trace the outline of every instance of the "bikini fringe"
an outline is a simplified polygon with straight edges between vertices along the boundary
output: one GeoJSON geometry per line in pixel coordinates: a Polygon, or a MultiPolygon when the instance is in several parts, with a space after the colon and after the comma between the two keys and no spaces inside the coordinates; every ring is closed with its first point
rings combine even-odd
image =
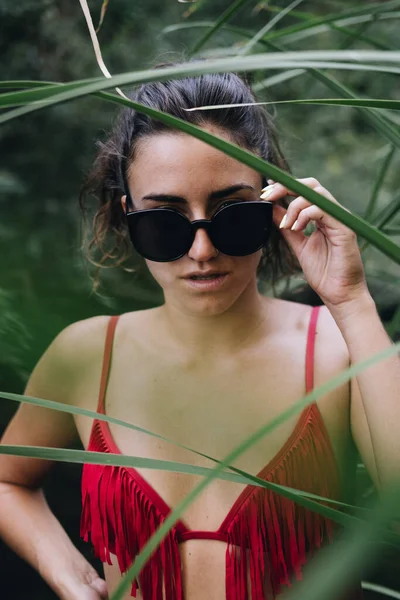
{"type": "MultiPolygon", "coordinates": [[[[333,522],[269,490],[254,487],[249,490],[227,530],[228,541],[226,555],[226,600],[272,600],[281,592],[282,586],[292,586],[292,579],[301,580],[303,567],[306,562],[322,544],[332,540],[335,526],[333,522]]],[[[82,480],[82,500],[81,537],[86,541],[91,541],[96,555],[103,563],[112,564],[111,554],[116,555],[121,573],[125,573],[141,550],[165,518],[152,503],[126,469],[100,465],[85,465],[82,480]]],[[[334,499],[338,489],[336,469],[328,440],[320,425],[317,412],[311,409],[307,417],[309,422],[302,430],[290,449],[264,479],[334,499]]],[[[139,586],[144,600],[183,600],[181,569],[177,532],[172,529],[143,568],[137,580],[132,582],[131,596],[136,598],[139,586]]]]}
{"type": "MultiPolygon", "coordinates": [[[[136,483],[125,470],[109,466],[95,465],[86,465],[83,473],[82,488],[84,492],[80,533],[83,539],[93,544],[95,554],[103,563],[112,564],[111,554],[116,555],[121,575],[126,572],[149,539],[163,522],[164,518],[151,503],[136,483]]],[[[136,580],[132,581],[131,596],[136,597],[139,586],[144,600],[183,600],[179,549],[175,533],[173,529],[166,537],[147,562],[136,580]]]]}
{"type": "MultiPolygon", "coordinates": [[[[228,545],[226,555],[226,600],[273,600],[282,590],[282,585],[291,587],[293,579],[302,580],[302,569],[306,562],[323,543],[332,541],[335,527],[333,522],[272,491],[254,487],[255,493],[251,494],[238,509],[237,518],[233,520],[228,530],[228,545]]],[[[331,454],[328,447],[328,442],[315,420],[314,414],[311,410],[308,418],[312,421],[303,429],[303,433],[273,471],[273,478],[265,477],[266,480],[332,498],[338,484],[331,479],[335,469],[335,464],[329,464],[331,454]],[[324,464],[322,469],[319,461],[323,459],[324,464]],[[307,463],[307,471],[303,470],[307,463]],[[317,472],[318,480],[314,479],[317,472]]]]}

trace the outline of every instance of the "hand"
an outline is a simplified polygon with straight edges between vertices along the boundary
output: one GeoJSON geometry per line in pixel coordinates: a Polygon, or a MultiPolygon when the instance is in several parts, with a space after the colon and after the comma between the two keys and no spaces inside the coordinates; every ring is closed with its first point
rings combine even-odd
{"type": "MultiPolygon", "coordinates": [[[[301,196],[295,198],[290,204],[287,210],[275,203],[273,213],[274,223],[281,228],[282,233],[292,249],[298,260],[308,283],[328,306],[338,306],[354,300],[368,292],[364,274],[362,261],[355,233],[338,221],[301,196]],[[316,229],[308,238],[303,232],[309,221],[315,221],[316,229]]],[[[274,203],[283,197],[287,195],[295,196],[295,194],[280,183],[274,183],[263,190],[262,198],[274,203]]],[[[297,180],[306,185],[338,205],[334,197],[313,178],[306,178],[297,180]]]]}
{"type": "Polygon", "coordinates": [[[108,600],[107,583],[102,579],[91,565],[87,564],[86,568],[81,572],[75,573],[74,579],[64,580],[57,586],[57,594],[61,600],[108,600]]]}

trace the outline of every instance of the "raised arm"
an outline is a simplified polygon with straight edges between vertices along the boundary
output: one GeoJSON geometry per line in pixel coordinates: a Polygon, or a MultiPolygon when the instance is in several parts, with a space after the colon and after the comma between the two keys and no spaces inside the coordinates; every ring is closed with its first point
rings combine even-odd
{"type": "MultiPolygon", "coordinates": [[[[98,600],[107,598],[106,584],[73,544],[59,522],[49,508],[41,488],[41,482],[51,467],[51,462],[38,459],[0,455],[0,535],[13,550],[34,567],[62,600],[98,600]]],[[[88,325],[89,321],[74,324],[62,332],[54,341],[42,357],[33,372],[26,388],[26,395],[68,403],[73,402],[75,389],[86,363],[90,364],[96,357],[88,345],[87,330],[95,328],[101,334],[103,327],[102,318],[96,318],[97,322],[88,325]]],[[[78,436],[72,415],[22,403],[0,441],[4,444],[52,447],[67,447],[78,436]]]]}
{"type": "MultiPolygon", "coordinates": [[[[346,343],[351,364],[356,364],[390,347],[392,343],[385,331],[365,281],[364,271],[356,235],[341,223],[301,196],[292,201],[287,211],[275,203],[274,210],[274,220],[296,255],[310,286],[319,294],[346,343]],[[311,220],[317,227],[308,237],[303,231],[311,220]]],[[[351,396],[351,424],[352,434],[364,461],[377,487],[383,488],[394,481],[400,481],[400,358],[394,355],[364,371],[352,381],[351,396]]],[[[274,203],[285,194],[296,195],[277,183],[266,188],[263,196],[274,203]]],[[[339,204],[328,191],[314,177],[298,180],[335,203],[339,204]]]]}

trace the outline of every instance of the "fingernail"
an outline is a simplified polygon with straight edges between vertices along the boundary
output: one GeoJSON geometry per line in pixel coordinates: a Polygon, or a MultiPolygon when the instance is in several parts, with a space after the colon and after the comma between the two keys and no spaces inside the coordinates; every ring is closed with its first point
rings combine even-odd
{"type": "Polygon", "coordinates": [[[273,187],[273,186],[275,182],[273,182],[273,184],[269,184],[262,189],[261,191],[263,192],[267,190],[268,190],[273,187]]]}
{"type": "Polygon", "coordinates": [[[274,186],[268,186],[261,191],[263,192],[260,197],[262,199],[266,199],[270,197],[274,190],[274,186]]]}
{"type": "Polygon", "coordinates": [[[267,183],[271,185],[275,183],[275,181],[271,179],[269,179],[268,178],[267,183]]]}
{"type": "Polygon", "coordinates": [[[296,220],[293,225],[292,224],[291,230],[294,231],[297,229],[298,224],[298,220],[296,220]]]}
{"type": "Polygon", "coordinates": [[[287,215],[284,215],[284,216],[279,226],[280,229],[284,228],[287,220],[287,215]]]}

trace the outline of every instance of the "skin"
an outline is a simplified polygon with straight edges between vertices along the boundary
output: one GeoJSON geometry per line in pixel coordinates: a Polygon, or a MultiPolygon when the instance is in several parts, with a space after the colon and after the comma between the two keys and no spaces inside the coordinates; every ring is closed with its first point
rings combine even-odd
{"type": "MultiPolygon", "coordinates": [[[[122,314],[117,327],[105,406],[107,414],[131,422],[216,457],[227,455],[240,441],[305,395],[304,362],[310,307],[259,295],[256,284],[256,270],[262,251],[246,257],[230,257],[216,251],[204,230],[199,230],[188,254],[177,261],[168,263],[146,262],[152,274],[164,290],[165,302],[161,308],[122,314]],[[229,273],[226,285],[211,293],[192,289],[182,278],[191,273],[211,269],[229,273]]],[[[317,329],[314,385],[319,386],[352,363],[390,345],[369,295],[354,234],[302,198],[295,198],[287,211],[275,204],[274,221],[278,227],[287,213],[282,233],[295,250],[307,279],[326,304],[321,310],[317,329]],[[317,230],[307,239],[302,232],[309,219],[317,220],[317,230]],[[298,230],[290,230],[297,219],[298,230]]],[[[7,518],[0,516],[0,534],[20,554],[35,567],[63,600],[99,600],[112,591],[121,578],[118,566],[105,566],[106,584],[74,548],[36,490],[50,466],[46,461],[0,456],[0,500],[7,518]],[[25,532],[28,527],[34,533],[27,542],[25,532]]],[[[239,191],[229,199],[258,200],[261,193],[261,177],[255,171],[194,138],[181,134],[164,134],[141,140],[129,170],[130,193],[137,209],[172,205],[192,220],[210,218],[219,205],[208,202],[209,193],[240,183],[253,188],[239,191]],[[143,199],[150,194],[168,194],[185,198],[185,202],[169,203],[143,199]]],[[[377,486],[384,484],[399,455],[395,424],[400,416],[396,401],[399,395],[399,366],[396,358],[374,367],[348,385],[341,386],[318,400],[342,480],[355,475],[351,454],[354,441],[377,486]]],[[[35,367],[25,393],[96,410],[107,315],[72,324],[59,335],[35,367]]],[[[68,447],[77,435],[87,448],[91,430],[90,420],[23,405],[4,434],[3,443],[68,447]]],[[[209,540],[191,540],[180,545],[186,598],[220,600],[225,597],[225,544],[209,540]]],[[[192,529],[216,530],[244,486],[215,480],[189,508],[183,518],[192,529]]],[[[207,460],[175,446],[126,429],[109,426],[121,453],[212,466],[207,460]]],[[[240,458],[235,466],[257,474],[277,453],[294,429],[298,416],[288,420],[240,458]]],[[[190,475],[141,470],[142,474],[172,508],[183,499],[199,480],[190,475]]],[[[278,183],[266,190],[273,203],[289,192],[278,183]]],[[[334,199],[315,179],[304,179],[306,184],[334,199]]],[[[120,199],[125,210],[126,197],[120,199]]],[[[210,130],[226,137],[225,132],[210,130]]]]}

